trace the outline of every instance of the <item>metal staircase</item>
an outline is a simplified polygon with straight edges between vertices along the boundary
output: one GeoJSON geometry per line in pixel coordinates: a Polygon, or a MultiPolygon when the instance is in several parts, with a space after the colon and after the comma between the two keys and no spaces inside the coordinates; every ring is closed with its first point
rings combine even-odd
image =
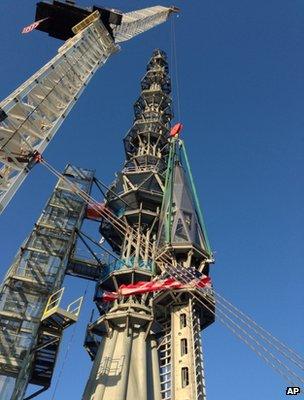
{"type": "MultiPolygon", "coordinates": [[[[53,193],[28,239],[23,243],[8,272],[0,289],[0,324],[2,328],[0,332],[0,375],[10,376],[16,389],[11,399],[20,399],[26,387],[37,357],[35,350],[39,343],[45,344],[48,325],[52,319],[54,324],[57,317],[58,329],[61,329],[70,322],[71,317],[68,311],[66,323],[63,318],[63,314],[53,314],[43,319],[44,309],[50,295],[61,287],[65,274],[69,255],[74,245],[76,238],[76,229],[80,227],[85,216],[86,204],[70,188],[61,178],[57,184],[53,193]]],[[[87,170],[68,165],[64,172],[64,179],[68,178],[81,186],[86,193],[90,193],[94,175],[92,171],[87,170]]]]}
{"type": "MultiPolygon", "coordinates": [[[[63,331],[77,321],[80,311],[83,299],[83,296],[68,305],[67,310],[60,307],[61,302],[64,291],[63,287],[50,296],[45,309],[38,332],[37,344],[33,350],[33,361],[29,383],[42,387],[45,391],[50,385],[56,362],[63,331]]],[[[26,398],[28,400],[34,397],[41,392],[41,389],[26,398]]]]}

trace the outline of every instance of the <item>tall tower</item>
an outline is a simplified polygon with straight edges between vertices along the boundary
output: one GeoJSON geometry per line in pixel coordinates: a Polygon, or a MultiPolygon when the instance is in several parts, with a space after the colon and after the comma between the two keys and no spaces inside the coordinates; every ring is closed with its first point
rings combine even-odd
{"type": "Polygon", "coordinates": [[[126,159],[124,167],[106,194],[106,207],[117,217],[114,225],[105,218],[101,222],[100,232],[118,256],[108,263],[97,286],[95,301],[100,313],[99,318],[88,326],[86,346],[94,363],[83,396],[83,400],[102,400],[109,399],[132,400],[174,400],[201,400],[205,398],[204,381],[200,335],[201,330],[212,322],[212,314],[204,307],[200,290],[191,288],[128,296],[120,296],[109,304],[103,301],[103,291],[119,291],[120,286],[159,279],[172,274],[178,276],[180,270],[190,269],[191,273],[198,271],[207,275],[212,258],[202,219],[184,146],[178,137],[170,137],[170,122],[173,116],[171,105],[171,87],[166,56],[163,51],[155,50],[148,64],[146,73],[141,82],[141,94],[134,106],[135,117],[133,125],[124,140],[126,159]]]}

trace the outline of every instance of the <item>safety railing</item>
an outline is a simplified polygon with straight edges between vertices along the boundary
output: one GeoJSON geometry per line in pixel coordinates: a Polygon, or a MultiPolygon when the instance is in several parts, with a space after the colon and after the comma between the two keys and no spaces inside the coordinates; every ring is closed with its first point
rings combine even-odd
{"type": "Polygon", "coordinates": [[[79,316],[83,300],[83,296],[80,297],[68,305],[67,309],[67,313],[68,312],[72,314],[77,317],[79,316]]]}
{"type": "MultiPolygon", "coordinates": [[[[57,291],[50,296],[47,303],[44,311],[43,318],[44,318],[49,315],[56,311],[60,306],[64,292],[65,288],[63,287],[57,291]]],[[[79,316],[83,300],[83,296],[80,297],[69,304],[66,309],[67,312],[74,315],[75,317],[79,316]]]]}
{"type": "Polygon", "coordinates": [[[154,263],[152,260],[148,260],[138,259],[134,257],[129,257],[131,258],[122,259],[118,260],[114,258],[111,261],[109,258],[109,262],[103,269],[103,278],[112,272],[119,270],[134,268],[142,269],[150,271],[152,271],[154,267],[154,263]]]}
{"type": "Polygon", "coordinates": [[[57,291],[50,296],[47,303],[44,311],[44,315],[49,314],[57,308],[58,308],[61,302],[65,288],[63,287],[57,291]]]}
{"type": "Polygon", "coordinates": [[[148,165],[144,166],[128,167],[123,168],[122,172],[124,173],[129,172],[158,172],[159,169],[158,166],[154,165],[148,165]]]}

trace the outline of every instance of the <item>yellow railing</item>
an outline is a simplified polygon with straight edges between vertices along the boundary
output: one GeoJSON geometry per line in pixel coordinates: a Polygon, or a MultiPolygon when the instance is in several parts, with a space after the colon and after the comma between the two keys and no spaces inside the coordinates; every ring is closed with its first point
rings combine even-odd
{"type": "MultiPolygon", "coordinates": [[[[57,291],[50,296],[47,303],[44,311],[43,318],[55,311],[60,305],[64,292],[65,288],[63,287],[57,291]]],[[[82,296],[77,299],[68,305],[66,311],[73,315],[77,317],[79,316],[83,300],[83,296],[82,296]]]]}

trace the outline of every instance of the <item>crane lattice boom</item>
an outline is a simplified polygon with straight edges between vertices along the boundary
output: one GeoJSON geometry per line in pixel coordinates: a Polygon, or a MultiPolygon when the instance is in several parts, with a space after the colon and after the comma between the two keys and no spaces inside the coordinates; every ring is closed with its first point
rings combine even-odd
{"type": "Polygon", "coordinates": [[[153,7],[122,14],[121,25],[113,26],[112,35],[98,16],[96,11],[79,24],[81,29],[76,30],[77,34],[66,41],[64,45],[59,48],[58,54],[10,95],[0,103],[0,214],[14,195],[35,163],[35,154],[43,152],[71,110],[86,86],[95,73],[119,47],[116,43],[127,40],[165,21],[171,12],[177,9],[158,6],[153,7]]]}

